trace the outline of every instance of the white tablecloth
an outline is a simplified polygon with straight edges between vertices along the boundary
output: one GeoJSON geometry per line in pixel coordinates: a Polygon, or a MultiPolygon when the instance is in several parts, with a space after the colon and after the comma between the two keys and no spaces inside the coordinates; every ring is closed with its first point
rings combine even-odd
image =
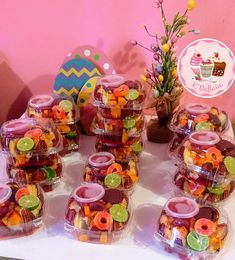
{"type": "MultiPolygon", "coordinates": [[[[172,176],[176,168],[167,156],[167,144],[156,144],[145,141],[144,150],[140,159],[140,175],[139,182],[132,196],[133,205],[135,209],[132,227],[129,233],[121,240],[112,245],[99,245],[79,242],[75,240],[64,231],[63,226],[63,220],[66,202],[69,195],[73,188],[77,186],[82,180],[82,173],[84,165],[88,157],[94,150],[95,137],[81,136],[81,144],[80,153],[75,153],[64,158],[65,166],[64,180],[56,190],[47,194],[48,204],[46,220],[44,229],[30,236],[14,239],[4,241],[0,241],[0,256],[12,257],[30,260],[84,260],[95,259],[99,260],[146,259],[171,259],[177,257],[164,252],[162,249],[153,239],[154,227],[162,206],[173,193],[174,186],[171,183],[172,176]]],[[[235,230],[235,197],[230,198],[224,207],[228,214],[233,230],[235,230]]],[[[228,241],[223,254],[221,258],[230,260],[235,258],[235,236],[228,241]]],[[[4,162],[1,158],[1,169],[4,169],[4,162]]],[[[233,135],[230,127],[228,135],[233,135]]]]}

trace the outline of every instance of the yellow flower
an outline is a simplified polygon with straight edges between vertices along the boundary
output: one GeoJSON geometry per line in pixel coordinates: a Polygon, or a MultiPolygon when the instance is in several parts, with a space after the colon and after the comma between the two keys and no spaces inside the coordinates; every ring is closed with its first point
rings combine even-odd
{"type": "Polygon", "coordinates": [[[174,69],[171,74],[173,75],[171,76],[175,78],[177,75],[177,71],[178,70],[174,69]]]}
{"type": "Polygon", "coordinates": [[[170,49],[170,45],[166,43],[162,46],[162,51],[164,52],[168,52],[170,49]]]}
{"type": "Polygon", "coordinates": [[[147,81],[147,79],[145,75],[143,74],[141,74],[140,77],[141,80],[146,81],[147,81]]]}
{"type": "Polygon", "coordinates": [[[158,79],[161,83],[164,79],[164,78],[162,74],[161,73],[158,77],[158,79]]]}
{"type": "Polygon", "coordinates": [[[192,11],[195,7],[195,0],[188,0],[187,7],[188,10],[192,11]]]}

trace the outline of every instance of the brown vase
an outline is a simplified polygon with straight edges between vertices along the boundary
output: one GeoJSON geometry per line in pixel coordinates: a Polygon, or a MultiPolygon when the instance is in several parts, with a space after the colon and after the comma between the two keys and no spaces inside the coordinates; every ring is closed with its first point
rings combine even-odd
{"type": "Polygon", "coordinates": [[[173,132],[168,128],[167,124],[162,124],[158,122],[158,119],[152,119],[148,122],[147,127],[147,138],[150,142],[161,143],[169,143],[173,136],[173,132]]]}
{"type": "Polygon", "coordinates": [[[182,92],[181,88],[171,93],[173,94],[170,95],[160,96],[155,100],[155,106],[157,117],[156,119],[152,119],[148,122],[147,127],[147,137],[149,141],[157,143],[168,143],[173,137],[173,133],[168,127],[168,125],[171,119],[175,109],[176,109],[179,104],[180,97],[182,92]]]}

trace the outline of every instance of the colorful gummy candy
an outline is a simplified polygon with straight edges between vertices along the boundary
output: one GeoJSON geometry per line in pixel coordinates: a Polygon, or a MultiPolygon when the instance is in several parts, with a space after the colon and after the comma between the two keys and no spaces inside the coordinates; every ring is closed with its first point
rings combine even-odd
{"type": "Polygon", "coordinates": [[[97,135],[97,140],[96,145],[95,147],[97,152],[101,152],[103,151],[112,153],[117,161],[120,161],[137,160],[141,152],[143,147],[143,143],[141,137],[131,137],[127,140],[119,137],[117,136],[103,135],[97,135]]]}
{"type": "Polygon", "coordinates": [[[27,114],[29,117],[36,118],[49,118],[53,120],[57,128],[60,132],[62,136],[63,140],[63,150],[60,154],[65,154],[74,151],[78,150],[79,144],[79,132],[78,127],[76,123],[79,119],[79,113],[78,109],[74,103],[72,99],[66,96],[51,95],[47,95],[38,95],[34,96],[30,99],[28,103],[27,114]]]}
{"type": "Polygon", "coordinates": [[[200,173],[186,169],[182,168],[177,170],[174,178],[174,182],[177,188],[178,188],[186,194],[191,196],[201,202],[205,202],[205,201],[209,202],[214,203],[220,202],[228,198],[234,190],[235,186],[234,180],[230,181],[222,178],[220,182],[206,177],[205,175],[201,175],[200,173]]]}
{"type": "Polygon", "coordinates": [[[36,184],[18,185],[12,181],[8,183],[0,185],[0,239],[6,239],[8,238],[22,236],[31,234],[42,226],[42,218],[44,211],[45,204],[43,194],[40,188],[36,184]]]}
{"type": "Polygon", "coordinates": [[[174,131],[178,133],[185,134],[185,135],[190,133],[193,131],[203,131],[207,130],[208,131],[223,132],[227,127],[228,121],[228,117],[225,111],[219,111],[219,109],[215,107],[211,107],[206,104],[202,104],[192,103],[185,106],[185,108],[178,111],[173,118],[170,124],[170,128],[174,131]]]}
{"type": "Polygon", "coordinates": [[[89,158],[88,163],[85,168],[83,177],[84,181],[89,182],[93,182],[98,183],[107,188],[117,188],[127,190],[132,190],[134,186],[138,180],[138,169],[135,160],[130,160],[127,162],[116,163],[114,158],[112,154],[105,152],[101,152],[91,155],[89,158]],[[108,164],[107,158],[111,158],[108,164]]]}
{"type": "Polygon", "coordinates": [[[90,242],[106,244],[120,238],[122,232],[124,232],[130,218],[130,211],[128,198],[123,192],[117,189],[104,189],[101,185],[93,183],[84,183],[75,190],[70,197],[67,206],[65,217],[65,229],[70,232],[79,240],[85,242],[90,242]]]}
{"type": "Polygon", "coordinates": [[[165,206],[159,218],[157,227],[156,238],[161,241],[174,252],[190,258],[197,257],[209,257],[220,251],[222,248],[228,232],[227,220],[215,207],[197,204],[194,200],[185,197],[177,197],[169,200],[165,206]]]}
{"type": "Polygon", "coordinates": [[[145,96],[144,92],[141,85],[139,81],[126,81],[122,76],[118,75],[107,75],[100,78],[95,88],[94,95],[94,105],[102,107],[107,107],[119,110],[117,113],[120,113],[120,109],[140,109],[143,102],[144,102],[145,96]]]}

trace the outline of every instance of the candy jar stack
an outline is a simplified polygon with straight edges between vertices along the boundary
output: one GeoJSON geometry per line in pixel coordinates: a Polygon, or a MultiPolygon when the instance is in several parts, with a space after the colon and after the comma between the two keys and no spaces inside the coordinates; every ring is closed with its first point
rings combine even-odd
{"type": "Polygon", "coordinates": [[[187,197],[172,197],[165,205],[156,224],[156,228],[155,239],[163,245],[167,252],[175,253],[179,255],[181,259],[211,259],[217,256],[219,252],[223,249],[228,237],[229,230],[228,219],[226,213],[211,205],[199,204],[194,200],[187,197]]]}
{"type": "Polygon", "coordinates": [[[43,217],[45,209],[45,202],[43,192],[41,188],[36,184],[17,184],[10,180],[9,181],[0,183],[0,240],[12,238],[29,235],[35,232],[43,226],[43,217]]]}
{"type": "Polygon", "coordinates": [[[100,78],[98,81],[94,91],[94,105],[98,107],[98,112],[92,126],[93,130],[97,135],[96,150],[98,152],[108,152],[112,153],[117,161],[121,161],[136,160],[141,152],[143,144],[141,137],[141,133],[144,127],[144,121],[141,108],[144,101],[145,97],[141,84],[137,81],[125,80],[123,76],[117,75],[108,75],[100,78]]]}
{"type": "Polygon", "coordinates": [[[125,192],[114,188],[106,189],[98,183],[83,183],[73,191],[69,198],[66,209],[64,226],[65,230],[72,234],[74,238],[80,241],[105,244],[109,244],[121,238],[128,230],[130,226],[132,213],[130,203],[128,197],[125,192]]]}
{"type": "Polygon", "coordinates": [[[169,127],[175,134],[169,146],[169,155],[172,159],[174,154],[175,149],[179,146],[184,138],[188,135],[194,131],[204,131],[202,130],[214,131],[218,133],[223,133],[227,129],[228,123],[228,118],[227,113],[223,111],[219,111],[219,109],[215,107],[212,107],[206,104],[198,103],[192,103],[187,105],[183,108],[181,108],[176,112],[171,121],[169,127]]]}
{"type": "Polygon", "coordinates": [[[60,180],[62,175],[62,162],[58,153],[62,148],[62,137],[51,120],[47,119],[36,120],[36,119],[25,118],[23,119],[18,119],[5,122],[2,126],[0,132],[1,151],[6,156],[7,164],[6,168],[9,178],[12,178],[16,183],[20,184],[35,183],[40,184],[45,191],[51,191],[60,180]]]}
{"type": "Polygon", "coordinates": [[[125,191],[130,195],[133,191],[135,186],[138,180],[138,168],[137,163],[133,158],[128,161],[117,162],[112,154],[108,152],[97,152],[99,153],[92,154],[89,158],[84,170],[83,178],[85,182],[94,182],[99,184],[106,188],[112,188],[119,189],[125,191]]]}
{"type": "Polygon", "coordinates": [[[77,151],[79,147],[79,130],[77,124],[76,124],[79,119],[79,111],[72,98],[67,96],[49,95],[43,94],[45,95],[38,95],[31,97],[28,103],[27,112],[27,116],[33,118],[49,118],[53,120],[57,128],[60,132],[63,138],[63,150],[59,153],[62,155],[67,154],[73,151],[77,151]]]}
{"type": "Polygon", "coordinates": [[[235,147],[234,140],[221,136],[214,132],[208,131],[201,131],[192,133],[182,141],[182,144],[178,147],[175,158],[178,160],[178,167],[173,181],[180,191],[196,199],[201,202],[216,203],[221,202],[228,198],[233,193],[235,186],[235,147]]]}

